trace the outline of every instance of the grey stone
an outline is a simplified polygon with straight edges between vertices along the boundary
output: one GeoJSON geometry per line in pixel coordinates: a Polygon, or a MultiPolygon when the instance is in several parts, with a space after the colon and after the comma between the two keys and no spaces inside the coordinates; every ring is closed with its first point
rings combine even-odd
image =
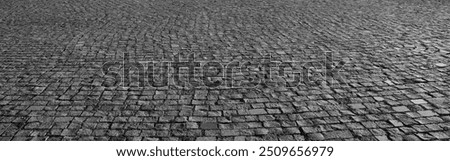
{"type": "Polygon", "coordinates": [[[200,128],[203,129],[207,129],[209,130],[214,129],[218,129],[218,124],[214,122],[204,122],[203,124],[202,122],[200,128]]]}
{"type": "Polygon", "coordinates": [[[410,110],[405,106],[395,106],[397,107],[393,107],[394,111],[399,112],[407,112],[410,110]]]}

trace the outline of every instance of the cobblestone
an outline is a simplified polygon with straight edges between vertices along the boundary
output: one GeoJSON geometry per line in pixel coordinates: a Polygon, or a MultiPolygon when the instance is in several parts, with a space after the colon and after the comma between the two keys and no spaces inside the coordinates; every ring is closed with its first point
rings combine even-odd
{"type": "Polygon", "coordinates": [[[394,111],[399,112],[406,112],[410,110],[405,106],[395,106],[397,107],[393,107],[394,111]]]}
{"type": "MultiPolygon", "coordinates": [[[[403,0],[386,0],[374,1],[360,0],[324,1],[304,0],[224,0],[211,2],[207,0],[160,0],[148,1],[126,0],[17,1],[7,0],[0,3],[0,15],[0,140],[195,140],[202,141],[227,140],[449,140],[450,88],[449,80],[450,36],[450,3],[443,1],[416,2],[403,0]],[[263,62],[266,55],[279,62],[291,62],[310,63],[313,70],[307,72],[313,76],[296,84],[288,77],[272,78],[283,83],[265,82],[255,87],[231,88],[209,88],[193,83],[188,87],[164,86],[140,86],[138,67],[130,67],[130,76],[123,80],[123,86],[119,86],[112,75],[101,72],[103,65],[108,62],[124,62],[124,53],[128,54],[131,62],[158,62],[172,60],[176,54],[186,55],[195,54],[195,60],[225,63],[250,61],[263,62]],[[336,73],[324,73],[341,65],[341,69],[336,73]],[[316,63],[328,60],[325,64],[316,63]]],[[[261,72],[256,78],[265,78],[267,73],[260,68],[251,67],[249,71],[234,75],[233,80],[246,80],[252,76],[251,72],[261,72]]],[[[201,80],[196,68],[193,72],[181,67],[180,74],[194,74],[193,82],[201,80]]],[[[300,67],[292,66],[284,74],[289,75],[300,67]]],[[[125,67],[112,66],[109,71],[120,71],[125,67]]]]}

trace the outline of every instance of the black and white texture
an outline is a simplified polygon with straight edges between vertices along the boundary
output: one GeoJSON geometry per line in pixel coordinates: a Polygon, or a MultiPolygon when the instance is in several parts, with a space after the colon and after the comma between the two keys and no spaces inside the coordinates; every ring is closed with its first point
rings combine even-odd
{"type": "MultiPolygon", "coordinates": [[[[450,140],[450,2],[441,0],[162,0],[0,0],[0,140],[450,140]],[[202,73],[194,71],[191,85],[182,87],[171,84],[155,87],[150,84],[146,72],[133,68],[129,73],[134,80],[119,82],[110,75],[112,71],[124,79],[121,62],[125,60],[141,63],[171,61],[180,54],[185,58],[194,55],[195,61],[225,64],[232,62],[263,62],[266,56],[278,62],[311,62],[308,66],[288,66],[286,73],[299,72],[309,77],[292,85],[287,77],[280,77],[271,83],[261,83],[251,86],[234,86],[212,87],[201,85],[202,73]],[[146,82],[142,85],[134,76],[145,73],[146,82]],[[323,79],[324,71],[338,68],[327,79],[323,79]],[[108,62],[119,62],[114,67],[103,70],[108,62]]],[[[256,67],[246,72],[238,73],[231,77],[232,81],[249,80],[267,76],[266,71],[256,67]]],[[[188,75],[193,71],[180,70],[188,75]]]]}

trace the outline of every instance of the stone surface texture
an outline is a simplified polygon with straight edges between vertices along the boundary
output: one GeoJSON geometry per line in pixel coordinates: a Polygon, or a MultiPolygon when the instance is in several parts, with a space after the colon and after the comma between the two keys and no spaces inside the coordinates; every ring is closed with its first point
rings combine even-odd
{"type": "MultiPolygon", "coordinates": [[[[338,0],[90,0],[1,0],[0,5],[0,140],[207,140],[450,140],[450,78],[449,74],[450,46],[450,2],[441,0],[338,0]],[[197,53],[196,59],[223,62],[257,60],[268,54],[278,61],[318,61],[332,53],[334,62],[319,66],[335,67],[338,61],[345,62],[340,73],[343,81],[336,85],[325,82],[314,84],[301,83],[293,87],[263,85],[252,88],[215,88],[139,87],[134,84],[124,87],[111,85],[111,80],[102,73],[102,66],[107,62],[123,60],[123,53],[128,53],[132,61],[149,61],[168,60],[176,53],[197,53]]],[[[244,73],[235,79],[246,79],[249,73],[244,73]]]]}

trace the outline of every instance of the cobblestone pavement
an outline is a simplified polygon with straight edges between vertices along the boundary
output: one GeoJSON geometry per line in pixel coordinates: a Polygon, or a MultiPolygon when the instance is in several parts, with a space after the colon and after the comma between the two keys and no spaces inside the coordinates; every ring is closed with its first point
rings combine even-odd
{"type": "MultiPolygon", "coordinates": [[[[449,79],[450,51],[450,2],[442,0],[339,0],[114,0],[1,0],[0,8],[0,140],[450,140],[450,83],[449,79]],[[114,86],[102,72],[102,64],[113,61],[122,61],[124,53],[128,53],[132,61],[153,61],[168,59],[178,53],[197,53],[199,59],[223,62],[251,60],[261,60],[262,55],[269,54],[278,61],[318,61],[332,53],[333,60],[343,62],[339,74],[343,81],[336,86],[325,81],[314,84],[303,82],[294,87],[287,88],[282,85],[268,86],[261,85],[254,88],[178,88],[173,86],[161,87],[114,86]]],[[[320,74],[320,68],[316,68],[315,74],[320,74]]],[[[248,78],[244,74],[237,78],[248,78]]]]}

